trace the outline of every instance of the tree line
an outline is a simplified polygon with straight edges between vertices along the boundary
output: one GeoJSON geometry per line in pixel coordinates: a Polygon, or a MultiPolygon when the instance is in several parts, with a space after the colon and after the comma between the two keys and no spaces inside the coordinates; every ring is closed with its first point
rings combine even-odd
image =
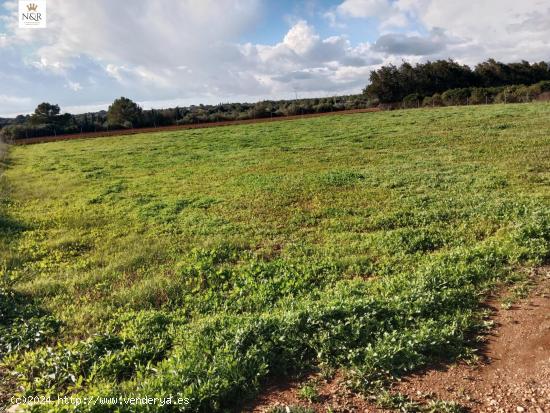
{"type": "Polygon", "coordinates": [[[450,89],[442,93],[436,93],[431,96],[422,96],[414,93],[407,96],[398,105],[398,107],[409,108],[423,106],[445,106],[468,105],[499,103],[526,103],[535,100],[550,100],[550,81],[543,81],[530,85],[513,85],[497,87],[487,87],[483,88],[477,87],[450,89]]]}
{"type": "Polygon", "coordinates": [[[0,138],[6,141],[62,134],[72,134],[88,132],[100,132],[128,128],[154,127],[265,118],[329,112],[378,106],[384,108],[455,105],[468,104],[527,102],[540,97],[550,100],[550,66],[547,62],[531,63],[525,61],[507,64],[490,59],[475,66],[473,70],[452,60],[440,60],[413,65],[404,61],[400,66],[386,65],[370,73],[370,82],[361,94],[356,95],[286,100],[268,100],[255,103],[224,103],[216,105],[194,105],[183,107],[144,110],[130,99],[123,97],[116,99],[107,110],[82,114],[61,113],[58,105],[45,102],[38,105],[32,115],[20,115],[12,119],[0,118],[0,138]]]}
{"type": "Polygon", "coordinates": [[[550,64],[542,62],[532,64],[526,61],[507,64],[490,59],[475,66],[473,70],[468,65],[462,65],[452,60],[444,60],[430,61],[413,65],[404,61],[399,67],[390,64],[371,72],[370,81],[364,92],[368,97],[381,103],[401,102],[408,97],[411,100],[423,99],[453,89],[480,88],[484,89],[495,88],[511,85],[521,85],[528,86],[543,81],[550,81],[550,64]]]}
{"type": "Polygon", "coordinates": [[[0,137],[7,141],[28,138],[66,134],[72,134],[88,132],[98,132],[128,128],[155,127],[265,118],[330,112],[371,107],[370,99],[364,94],[355,95],[287,100],[269,100],[253,103],[224,103],[216,105],[194,105],[183,107],[144,110],[136,103],[125,97],[118,98],[105,110],[97,112],[73,115],[68,113],[61,114],[59,105],[44,102],[38,105],[32,115],[20,115],[12,119],[0,118],[0,137]]]}

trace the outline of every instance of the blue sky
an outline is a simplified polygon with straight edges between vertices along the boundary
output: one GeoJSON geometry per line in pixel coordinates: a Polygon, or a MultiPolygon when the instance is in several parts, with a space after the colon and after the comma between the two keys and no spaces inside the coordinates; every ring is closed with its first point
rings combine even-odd
{"type": "Polygon", "coordinates": [[[275,44],[283,38],[291,24],[299,20],[304,20],[315,27],[317,31],[323,38],[345,34],[352,42],[357,44],[367,41],[375,41],[377,37],[376,19],[347,19],[344,32],[341,27],[331,27],[330,22],[324,14],[337,8],[343,2],[338,0],[300,1],[283,0],[279,1],[264,1],[265,6],[260,19],[256,27],[245,35],[241,40],[269,44],[275,44]]]}
{"type": "Polygon", "coordinates": [[[291,98],[296,92],[301,96],[322,96],[359,92],[367,84],[369,73],[384,64],[452,58],[466,64],[474,64],[491,57],[508,62],[523,59],[534,61],[550,61],[550,3],[546,0],[467,0],[459,2],[455,0],[156,0],[46,0],[48,20],[46,29],[18,29],[18,1],[0,0],[0,116],[31,112],[42,100],[57,103],[65,110],[75,113],[106,108],[116,97],[127,96],[139,102],[144,108],[233,101],[254,101],[273,98],[291,98]]]}

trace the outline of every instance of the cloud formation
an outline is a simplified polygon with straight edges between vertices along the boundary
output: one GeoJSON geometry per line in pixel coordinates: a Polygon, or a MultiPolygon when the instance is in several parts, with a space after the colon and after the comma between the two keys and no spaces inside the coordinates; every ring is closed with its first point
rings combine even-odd
{"type": "MultiPolygon", "coordinates": [[[[152,105],[291,97],[297,90],[301,96],[359,92],[365,85],[370,71],[381,64],[453,57],[462,63],[473,64],[490,57],[509,62],[520,59],[549,61],[550,7],[546,0],[479,0],[468,2],[449,0],[345,0],[330,6],[315,0],[321,18],[281,15],[267,18],[280,21],[280,26],[293,22],[270,41],[259,41],[255,38],[263,28],[260,24],[267,2],[260,0],[211,0],[191,1],[155,0],[111,1],[48,0],[48,30],[22,30],[17,28],[16,1],[3,2],[0,11],[0,26],[5,28],[0,35],[0,81],[4,87],[0,101],[0,113],[16,113],[21,110],[28,111],[39,101],[48,100],[73,108],[102,106],[121,94],[152,105]],[[356,33],[367,33],[363,38],[356,33]]],[[[287,13],[293,15],[289,2],[287,13]]]]}
{"type": "Polygon", "coordinates": [[[253,69],[263,85],[269,90],[279,93],[292,90],[321,93],[333,91],[351,91],[365,85],[369,69],[383,61],[372,54],[369,46],[361,45],[357,47],[353,47],[348,39],[343,36],[334,36],[323,39],[317,34],[314,28],[302,20],[292,26],[281,42],[274,45],[255,45],[249,44],[244,48],[248,63],[253,69]],[[351,79],[349,75],[351,68],[356,68],[350,72],[355,72],[358,76],[351,79]]]}
{"type": "Polygon", "coordinates": [[[449,42],[442,29],[436,28],[431,31],[429,35],[425,36],[413,35],[408,35],[400,33],[391,33],[382,35],[375,43],[373,49],[379,51],[392,55],[397,55],[408,56],[412,55],[417,56],[429,56],[445,50],[449,42]]]}
{"type": "Polygon", "coordinates": [[[390,0],[346,0],[337,7],[338,12],[342,14],[357,18],[376,17],[383,19],[388,18],[393,12],[393,6],[390,0]]]}
{"type": "Polygon", "coordinates": [[[550,5],[547,0],[482,0],[470,1],[442,0],[346,0],[336,8],[339,15],[356,18],[379,17],[378,27],[382,33],[376,43],[375,50],[383,51],[390,54],[442,57],[452,57],[462,62],[472,64],[491,57],[508,62],[521,59],[537,61],[550,59],[549,45],[550,31],[550,5]],[[419,34],[417,29],[423,29],[424,34],[419,34]],[[397,29],[409,28],[405,32],[397,29]]]}

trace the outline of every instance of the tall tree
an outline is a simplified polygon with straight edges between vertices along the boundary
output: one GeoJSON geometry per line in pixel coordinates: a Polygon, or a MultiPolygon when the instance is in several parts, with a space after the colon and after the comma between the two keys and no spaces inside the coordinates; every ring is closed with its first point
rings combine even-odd
{"type": "Polygon", "coordinates": [[[30,119],[32,124],[51,124],[55,122],[56,118],[60,114],[60,109],[59,105],[55,104],[51,104],[46,102],[43,102],[38,105],[30,119]]]}
{"type": "Polygon", "coordinates": [[[134,127],[139,126],[142,116],[142,108],[130,99],[122,97],[115,100],[112,105],[109,106],[107,114],[107,121],[109,125],[128,127],[134,127]]]}
{"type": "Polygon", "coordinates": [[[519,84],[530,85],[541,81],[550,80],[550,66],[544,62],[532,64],[526,61],[507,64],[490,59],[485,62],[478,64],[473,72],[469,66],[459,64],[452,60],[440,60],[414,65],[404,62],[399,68],[393,65],[384,66],[370,73],[370,84],[363,90],[369,97],[377,99],[382,102],[396,102],[411,94],[417,94],[421,97],[428,96],[451,89],[474,87],[489,87],[519,84]]]}

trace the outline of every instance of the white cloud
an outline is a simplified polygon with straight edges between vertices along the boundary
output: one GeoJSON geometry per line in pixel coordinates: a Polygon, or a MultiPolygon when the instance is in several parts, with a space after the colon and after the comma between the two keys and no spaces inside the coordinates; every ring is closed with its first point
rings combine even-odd
{"type": "Polygon", "coordinates": [[[319,36],[316,34],[314,29],[302,20],[297,23],[288,31],[283,40],[283,44],[298,54],[304,54],[310,51],[319,41],[319,36]]]}
{"type": "MultiPolygon", "coordinates": [[[[327,13],[328,14],[332,13],[331,18],[334,26],[342,24],[338,17],[344,18],[348,17],[355,18],[377,18],[379,29],[383,31],[387,29],[396,28],[401,28],[405,27],[410,23],[409,18],[408,7],[403,7],[402,0],[395,1],[387,0],[344,0],[335,10],[327,13]]],[[[403,0],[406,2],[415,0],[403,0]]]]}
{"type": "Polygon", "coordinates": [[[412,55],[419,56],[428,56],[443,52],[451,42],[442,29],[436,28],[430,32],[428,36],[412,35],[407,35],[400,33],[394,33],[382,35],[375,43],[373,47],[374,49],[390,55],[395,55],[408,56],[412,55]]]}
{"type": "MultiPolygon", "coordinates": [[[[193,97],[203,100],[216,95],[219,99],[229,99],[234,96],[266,97],[298,88],[305,91],[324,91],[343,87],[345,92],[356,91],[366,82],[365,78],[352,80],[341,76],[340,67],[370,67],[381,62],[376,51],[364,44],[353,47],[345,36],[333,36],[322,39],[313,27],[303,20],[296,21],[278,44],[239,44],[239,36],[257,20],[261,4],[261,0],[206,0],[199,2],[174,2],[170,0],[134,0],[129,8],[127,3],[104,0],[85,2],[74,0],[48,0],[48,30],[32,34],[14,29],[14,41],[28,45],[33,44],[36,49],[28,64],[37,69],[71,79],[78,69],[81,58],[91,59],[103,68],[105,76],[132,90],[141,100],[183,98],[193,97]]],[[[67,88],[75,92],[82,88],[81,81],[64,81],[67,88]]]]}
{"type": "Polygon", "coordinates": [[[105,70],[109,76],[113,77],[115,79],[120,82],[121,82],[123,78],[121,72],[126,70],[124,65],[120,66],[118,66],[110,63],[106,65],[105,70]]]}
{"type": "Polygon", "coordinates": [[[66,86],[71,90],[75,92],[82,90],[82,87],[80,83],[79,82],[75,82],[68,80],[66,86]]]}
{"type": "Polygon", "coordinates": [[[0,108],[10,108],[11,112],[7,111],[5,112],[11,116],[15,116],[23,112],[24,113],[28,112],[29,105],[31,104],[32,100],[30,97],[12,96],[10,95],[0,94],[0,108]]]}
{"type": "Polygon", "coordinates": [[[71,66],[60,61],[52,61],[44,56],[40,56],[38,60],[30,62],[31,65],[38,69],[43,70],[48,70],[55,73],[62,74],[71,66]]]}
{"type": "Polygon", "coordinates": [[[0,102],[3,104],[15,104],[15,105],[28,103],[31,99],[27,97],[11,96],[3,94],[0,94],[0,102]]]}
{"type": "Polygon", "coordinates": [[[466,63],[473,64],[491,57],[505,61],[524,60],[549,60],[550,18],[550,3],[546,0],[479,0],[467,2],[451,0],[345,0],[335,9],[340,19],[351,18],[376,18],[381,35],[377,42],[378,49],[394,55],[421,55],[446,58],[451,57],[466,63]],[[428,30],[427,34],[410,33],[420,28],[428,30]],[[434,30],[442,34],[434,38],[434,30]],[[400,27],[398,33],[393,30],[400,27]]]}
{"type": "Polygon", "coordinates": [[[239,69],[231,67],[241,59],[236,42],[241,33],[251,25],[258,14],[259,0],[209,0],[177,2],[169,0],[135,0],[130,3],[106,0],[83,2],[75,0],[48,0],[48,29],[38,31],[22,30],[12,27],[12,40],[36,49],[30,64],[39,69],[60,73],[68,72],[83,57],[92,59],[104,67],[105,73],[121,82],[132,81],[142,82],[146,86],[153,85],[166,88],[174,86],[182,91],[192,89],[204,83],[216,82],[215,77],[229,81],[227,73],[239,69]],[[223,70],[227,71],[224,77],[218,74],[223,70]],[[180,71],[179,67],[187,67],[188,71],[180,71]]]}
{"type": "Polygon", "coordinates": [[[376,65],[382,62],[377,53],[366,43],[353,47],[347,38],[343,36],[333,36],[322,39],[311,25],[302,20],[297,22],[289,30],[281,42],[274,45],[255,45],[249,44],[243,47],[244,52],[248,58],[248,63],[253,69],[259,82],[274,93],[288,93],[294,90],[305,92],[315,92],[322,94],[328,91],[333,92],[337,90],[346,93],[358,92],[365,84],[370,70],[376,65]],[[344,75],[355,72],[355,77],[344,75]]]}
{"type": "Polygon", "coordinates": [[[387,0],[346,0],[336,8],[340,14],[352,17],[361,18],[371,17],[384,18],[388,16],[392,13],[393,9],[391,1],[387,0]]]}
{"type": "MultiPolygon", "coordinates": [[[[473,64],[491,57],[508,62],[522,59],[531,60],[550,60],[550,53],[548,48],[550,36],[550,3],[546,0],[479,0],[466,3],[453,0],[398,0],[394,5],[394,14],[387,19],[395,19],[400,15],[404,19],[414,20],[419,24],[429,30],[441,30],[450,41],[445,48],[440,49],[440,57],[452,57],[466,63],[473,64]]],[[[425,42],[430,41],[432,34],[423,37],[425,42]]]]}
{"type": "Polygon", "coordinates": [[[2,33],[1,35],[0,33],[0,48],[5,47],[8,45],[8,39],[7,35],[2,33]]]}
{"type": "Polygon", "coordinates": [[[32,108],[38,99],[48,99],[69,107],[85,107],[92,102],[104,102],[122,94],[143,102],[204,102],[289,97],[296,88],[302,95],[357,92],[366,84],[370,70],[384,63],[400,63],[404,58],[414,63],[422,60],[451,57],[472,65],[491,56],[506,61],[520,60],[549,60],[550,6],[547,0],[481,0],[466,2],[451,0],[343,0],[340,5],[319,11],[316,16],[322,16],[335,35],[324,37],[308,22],[295,18],[285,34],[276,41],[244,43],[243,38],[252,36],[251,29],[261,30],[263,0],[206,0],[196,1],[150,0],[112,1],[48,0],[48,30],[22,30],[17,28],[17,1],[9,0],[1,5],[0,24],[6,32],[0,34],[0,78],[4,86],[4,98],[0,100],[0,112],[12,113],[30,101],[10,101],[6,96],[14,97],[21,90],[33,90],[32,108]],[[378,40],[350,39],[345,33],[363,22],[378,33],[378,40]],[[84,89],[87,93],[74,93],[84,89]]]}
{"type": "Polygon", "coordinates": [[[346,24],[338,20],[338,17],[336,12],[334,9],[330,9],[322,14],[323,18],[328,21],[328,23],[331,28],[340,29],[344,29],[346,28],[346,24]]]}

